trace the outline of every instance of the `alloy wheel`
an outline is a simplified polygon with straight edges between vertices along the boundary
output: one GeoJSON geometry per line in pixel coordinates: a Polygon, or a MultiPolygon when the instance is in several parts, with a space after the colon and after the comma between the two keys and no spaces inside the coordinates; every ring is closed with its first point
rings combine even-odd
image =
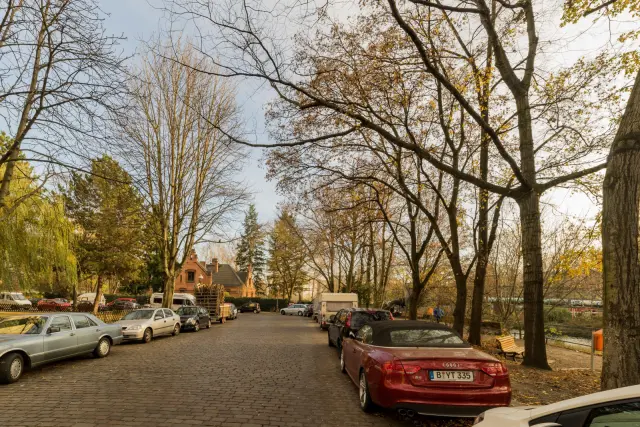
{"type": "Polygon", "coordinates": [[[104,339],[100,341],[99,346],[99,354],[104,357],[104,356],[108,355],[108,354],[110,350],[110,344],[108,340],[106,339],[104,339]]]}
{"type": "Polygon", "coordinates": [[[201,329],[200,328],[199,322],[196,322],[195,326],[194,327],[194,331],[197,332],[201,329]]]}
{"type": "Polygon", "coordinates": [[[21,358],[20,357],[16,357],[12,362],[10,366],[10,370],[9,371],[11,379],[14,381],[18,379],[21,376],[23,368],[23,362],[21,358]]]}
{"type": "Polygon", "coordinates": [[[360,403],[362,407],[365,407],[367,398],[366,381],[366,379],[363,372],[360,375],[359,387],[359,391],[360,403]]]}

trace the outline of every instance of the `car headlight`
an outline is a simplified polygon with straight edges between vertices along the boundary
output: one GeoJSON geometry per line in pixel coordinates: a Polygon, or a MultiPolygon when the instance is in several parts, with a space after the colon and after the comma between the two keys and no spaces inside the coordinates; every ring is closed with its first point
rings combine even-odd
{"type": "Polygon", "coordinates": [[[127,328],[127,330],[140,330],[142,328],[141,325],[132,325],[127,328]]]}
{"type": "Polygon", "coordinates": [[[474,425],[478,424],[484,420],[485,414],[484,412],[482,413],[476,417],[474,421],[474,425]]]}
{"type": "Polygon", "coordinates": [[[188,324],[194,324],[195,322],[196,321],[192,318],[190,318],[185,322],[188,324]]]}

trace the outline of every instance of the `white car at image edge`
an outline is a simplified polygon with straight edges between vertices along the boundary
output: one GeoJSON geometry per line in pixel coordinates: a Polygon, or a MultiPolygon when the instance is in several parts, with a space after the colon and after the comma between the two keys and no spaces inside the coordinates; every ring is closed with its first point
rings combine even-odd
{"type": "Polygon", "coordinates": [[[515,407],[507,407],[488,410],[476,418],[474,426],[479,427],[640,427],[640,385],[636,385],[592,394],[543,406],[515,407]]]}

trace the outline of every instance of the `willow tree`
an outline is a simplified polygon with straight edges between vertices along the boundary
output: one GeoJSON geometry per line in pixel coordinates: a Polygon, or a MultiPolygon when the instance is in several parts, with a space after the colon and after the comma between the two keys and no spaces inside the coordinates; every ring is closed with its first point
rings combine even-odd
{"type": "MultiPolygon", "coordinates": [[[[30,164],[25,161],[17,161],[14,166],[14,178],[11,183],[11,190],[5,200],[6,209],[0,218],[0,288],[4,289],[29,291],[36,290],[44,291],[53,290],[65,292],[76,282],[76,259],[73,251],[74,241],[74,226],[66,217],[62,198],[54,193],[44,190],[30,164]]],[[[4,153],[12,141],[3,133],[0,137],[0,154],[4,153]]],[[[5,167],[0,165],[0,175],[5,167]]]]}
{"type": "Polygon", "coordinates": [[[211,74],[198,73],[192,68],[207,67],[192,48],[182,47],[176,52],[157,47],[143,57],[137,80],[132,87],[132,109],[123,127],[126,137],[125,156],[131,162],[142,192],[151,208],[154,234],[150,237],[156,241],[163,275],[164,305],[170,308],[173,298],[175,278],[193,246],[212,237],[217,232],[224,232],[230,215],[245,201],[246,192],[238,177],[242,167],[243,151],[230,142],[230,135],[236,135],[241,129],[236,106],[234,88],[226,81],[211,74]],[[182,66],[168,57],[177,54],[181,64],[189,64],[191,68],[182,66]],[[222,128],[230,129],[229,133],[221,132],[222,128]]]}

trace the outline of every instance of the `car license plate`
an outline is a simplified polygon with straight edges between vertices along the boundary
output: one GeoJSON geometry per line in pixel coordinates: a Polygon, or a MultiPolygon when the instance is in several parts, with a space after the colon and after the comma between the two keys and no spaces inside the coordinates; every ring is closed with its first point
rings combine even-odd
{"type": "Polygon", "coordinates": [[[454,382],[473,382],[473,371],[430,371],[429,376],[431,381],[454,382]]]}

